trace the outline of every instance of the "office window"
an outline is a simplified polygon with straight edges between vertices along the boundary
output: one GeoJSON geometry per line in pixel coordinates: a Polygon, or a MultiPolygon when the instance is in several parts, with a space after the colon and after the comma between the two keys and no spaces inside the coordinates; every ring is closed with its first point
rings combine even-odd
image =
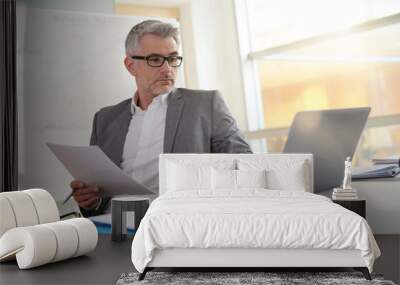
{"type": "Polygon", "coordinates": [[[253,65],[257,89],[251,96],[257,96],[261,105],[261,128],[255,129],[247,134],[250,139],[259,140],[264,142],[259,151],[277,152],[281,151],[286,140],[287,131],[296,112],[300,111],[339,108],[370,106],[372,109],[367,127],[362,137],[356,157],[356,163],[365,164],[373,157],[400,154],[400,1],[393,0],[323,1],[318,0],[298,1],[273,1],[253,0],[243,2],[242,13],[246,13],[248,28],[247,39],[250,43],[247,58],[253,65]]]}

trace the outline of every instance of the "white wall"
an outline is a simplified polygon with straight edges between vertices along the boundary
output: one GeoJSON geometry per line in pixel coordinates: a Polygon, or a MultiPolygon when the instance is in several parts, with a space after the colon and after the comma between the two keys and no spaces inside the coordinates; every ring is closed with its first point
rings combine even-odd
{"type": "MultiPolygon", "coordinates": [[[[69,183],[72,178],[44,144],[48,142],[76,145],[88,145],[94,113],[102,107],[115,104],[132,96],[135,90],[135,82],[123,65],[124,54],[124,40],[131,27],[144,19],[140,17],[132,17],[85,13],[56,10],[26,8],[25,31],[23,51],[23,98],[24,130],[23,134],[25,145],[22,152],[25,165],[24,169],[20,169],[23,179],[20,188],[42,187],[50,191],[56,199],[60,200],[69,193],[69,183]]],[[[182,85],[182,80],[178,78],[178,85],[182,85]]]]}

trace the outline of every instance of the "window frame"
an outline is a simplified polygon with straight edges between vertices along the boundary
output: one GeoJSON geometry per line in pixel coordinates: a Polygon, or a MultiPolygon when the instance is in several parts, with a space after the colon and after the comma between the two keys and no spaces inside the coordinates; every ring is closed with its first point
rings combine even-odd
{"type": "MultiPolygon", "coordinates": [[[[321,34],[304,38],[283,44],[260,50],[254,50],[251,36],[247,4],[247,0],[235,0],[235,9],[241,61],[242,65],[242,76],[244,84],[244,93],[247,107],[248,129],[244,134],[249,141],[253,140],[252,146],[256,147],[263,152],[268,152],[266,141],[267,138],[273,136],[287,136],[290,126],[286,127],[272,128],[265,128],[264,123],[264,114],[262,106],[262,97],[256,61],[275,56],[280,53],[302,48],[332,40],[338,39],[352,35],[377,29],[387,27],[394,24],[400,24],[400,12],[386,16],[366,21],[341,30],[321,34]]],[[[400,113],[393,114],[369,117],[364,131],[370,128],[388,127],[393,126],[400,125],[400,113]]]]}

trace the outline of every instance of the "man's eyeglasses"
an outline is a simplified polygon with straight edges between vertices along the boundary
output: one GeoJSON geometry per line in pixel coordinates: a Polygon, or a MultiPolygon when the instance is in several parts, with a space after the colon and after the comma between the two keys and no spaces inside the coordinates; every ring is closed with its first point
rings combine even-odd
{"type": "Polygon", "coordinates": [[[179,67],[182,62],[183,58],[184,57],[175,55],[164,57],[166,56],[156,55],[150,55],[148,56],[131,56],[132,59],[142,60],[146,60],[148,65],[152,67],[161,67],[164,63],[166,61],[168,62],[169,66],[174,67],[179,67]]]}

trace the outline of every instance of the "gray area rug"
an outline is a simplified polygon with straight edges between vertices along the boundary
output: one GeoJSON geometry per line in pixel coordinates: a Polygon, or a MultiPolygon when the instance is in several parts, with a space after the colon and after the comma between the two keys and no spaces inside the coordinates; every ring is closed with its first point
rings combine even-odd
{"type": "Polygon", "coordinates": [[[197,284],[211,284],[215,285],[220,284],[224,285],[241,284],[261,284],[274,285],[281,284],[285,285],[298,284],[325,284],[330,285],[363,284],[396,285],[392,281],[384,280],[381,275],[372,275],[373,281],[366,280],[361,272],[148,272],[144,280],[138,281],[139,273],[132,273],[122,274],[116,285],[129,285],[138,284],[142,285],[149,284],[155,284],[159,285],[168,284],[176,285],[197,284]]]}

